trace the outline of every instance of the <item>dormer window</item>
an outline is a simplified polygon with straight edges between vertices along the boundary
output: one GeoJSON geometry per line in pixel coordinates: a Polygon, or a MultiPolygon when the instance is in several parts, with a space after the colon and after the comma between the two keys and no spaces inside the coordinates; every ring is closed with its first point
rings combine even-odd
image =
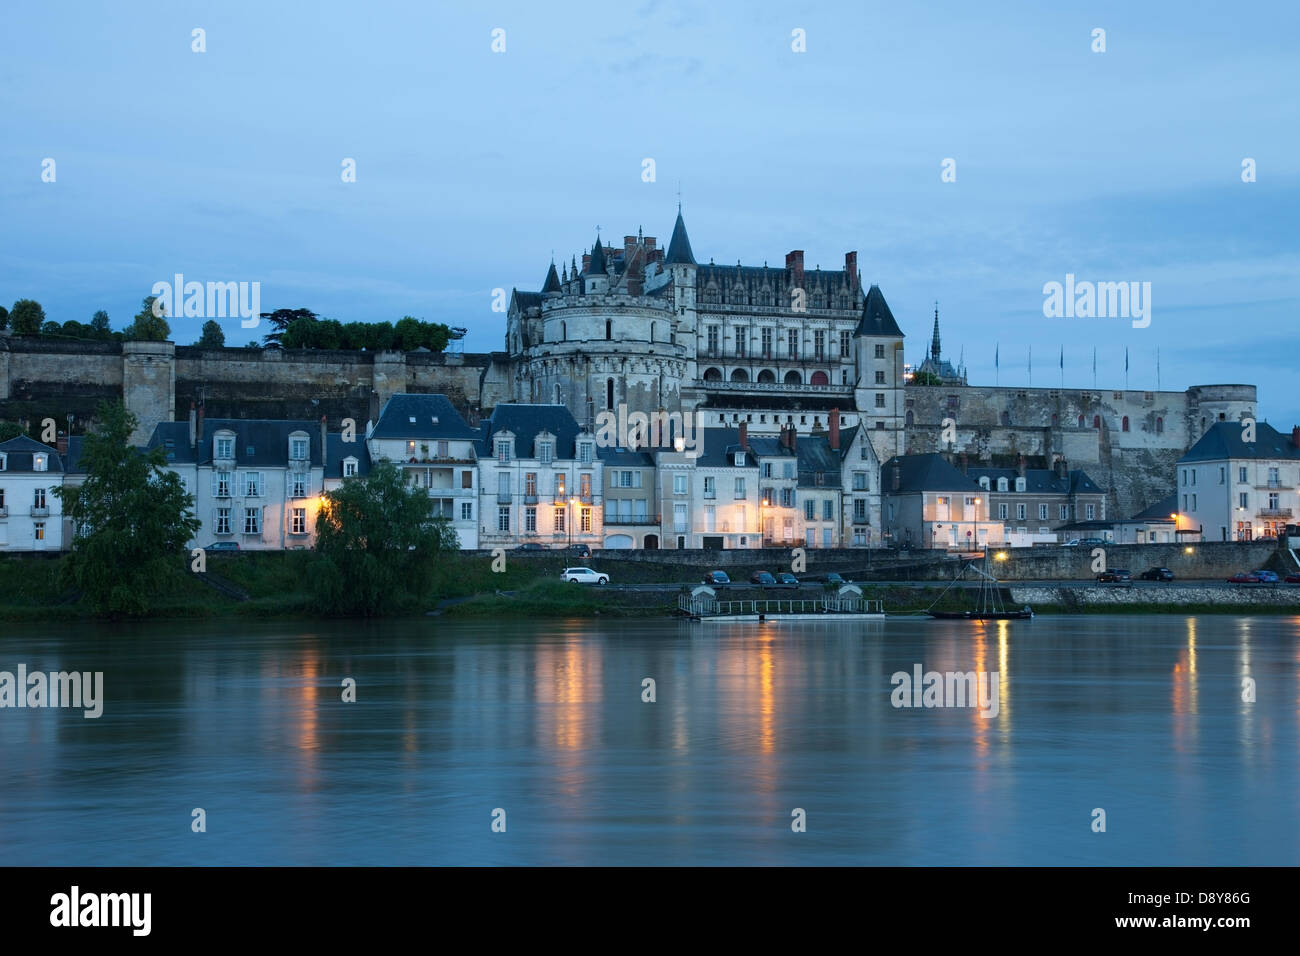
{"type": "Polygon", "coordinates": [[[217,436],[214,440],[214,458],[221,460],[232,460],[234,457],[234,440],[233,436],[217,436]]]}
{"type": "Polygon", "coordinates": [[[981,487],[986,490],[990,490],[990,480],[988,476],[984,476],[979,479],[979,483],[981,487]]]}
{"type": "Polygon", "coordinates": [[[1008,491],[1008,482],[1006,478],[1003,477],[998,479],[997,490],[1000,492],[1004,492],[1008,491]]]}
{"type": "Polygon", "coordinates": [[[294,435],[290,437],[290,459],[297,461],[307,460],[309,456],[309,439],[305,436],[294,435]]]}
{"type": "Polygon", "coordinates": [[[0,471],[5,471],[7,467],[7,456],[4,454],[0,454],[0,471]]]}
{"type": "Polygon", "coordinates": [[[38,453],[33,456],[33,470],[39,472],[43,472],[47,470],[48,466],[48,460],[47,455],[38,453]]]}
{"type": "Polygon", "coordinates": [[[592,462],[593,458],[593,446],[591,442],[584,441],[579,443],[578,447],[579,453],[579,459],[581,463],[588,464],[592,462]]]}
{"type": "Polygon", "coordinates": [[[500,439],[495,442],[495,455],[498,461],[503,462],[509,462],[512,457],[512,442],[507,439],[500,439]]]}
{"type": "Polygon", "coordinates": [[[744,451],[735,453],[735,467],[745,467],[746,455],[744,451]]]}
{"type": "Polygon", "coordinates": [[[356,476],[358,468],[358,459],[350,457],[343,460],[343,477],[352,477],[356,476]]]}
{"type": "Polygon", "coordinates": [[[1026,479],[1022,477],[1018,477],[1016,480],[1015,490],[1018,492],[1024,492],[1026,489],[1026,479]]]}
{"type": "Polygon", "coordinates": [[[554,441],[540,441],[538,444],[538,457],[543,464],[550,463],[554,457],[554,441]]]}

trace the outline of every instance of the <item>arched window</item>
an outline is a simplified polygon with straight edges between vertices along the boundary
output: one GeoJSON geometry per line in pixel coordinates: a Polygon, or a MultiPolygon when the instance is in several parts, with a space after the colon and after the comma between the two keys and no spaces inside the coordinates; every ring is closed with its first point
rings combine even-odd
{"type": "Polygon", "coordinates": [[[909,409],[906,413],[906,426],[910,428],[914,425],[914,414],[913,410],[909,409]]]}
{"type": "Polygon", "coordinates": [[[1101,421],[1100,416],[1094,416],[1093,423],[1094,429],[1100,430],[1101,426],[1101,421]]]}
{"type": "Polygon", "coordinates": [[[561,336],[561,341],[567,341],[567,327],[566,322],[562,320],[560,324],[561,336]]]}
{"type": "Polygon", "coordinates": [[[1163,433],[1163,417],[1156,417],[1155,427],[1156,431],[1159,434],[1163,433]]]}
{"type": "Polygon", "coordinates": [[[1005,426],[1010,425],[1010,416],[1008,411],[1005,410],[1001,412],[1001,424],[1005,426]]]}
{"type": "Polygon", "coordinates": [[[814,372],[810,380],[810,385],[829,385],[829,380],[827,374],[823,371],[818,370],[814,372]]]}
{"type": "Polygon", "coordinates": [[[612,340],[612,320],[607,319],[605,323],[605,340],[612,340]]]}
{"type": "Polygon", "coordinates": [[[1124,416],[1122,419],[1122,432],[1130,432],[1130,421],[1128,416],[1124,416]]]}
{"type": "Polygon", "coordinates": [[[554,394],[553,404],[561,404],[561,389],[559,384],[555,384],[553,390],[554,394]]]}
{"type": "Polygon", "coordinates": [[[986,490],[990,490],[990,480],[988,476],[981,476],[979,480],[980,487],[986,490]]]}
{"type": "Polygon", "coordinates": [[[722,381],[722,373],[717,367],[710,367],[704,372],[704,381],[722,381]]]}
{"type": "Polygon", "coordinates": [[[793,370],[787,372],[784,378],[784,383],[787,385],[796,385],[801,384],[800,372],[793,370]]]}
{"type": "Polygon", "coordinates": [[[763,369],[758,373],[757,381],[761,383],[775,383],[776,379],[773,371],[769,369],[763,369]]]}
{"type": "Polygon", "coordinates": [[[1000,492],[1006,492],[1008,489],[1008,480],[1004,477],[1000,477],[998,480],[997,490],[1000,492]]]}
{"type": "Polygon", "coordinates": [[[606,385],[606,409],[612,410],[614,407],[614,379],[608,378],[606,385]]]}
{"type": "Polygon", "coordinates": [[[730,380],[733,382],[746,382],[749,380],[747,370],[738,368],[731,373],[730,380]]]}

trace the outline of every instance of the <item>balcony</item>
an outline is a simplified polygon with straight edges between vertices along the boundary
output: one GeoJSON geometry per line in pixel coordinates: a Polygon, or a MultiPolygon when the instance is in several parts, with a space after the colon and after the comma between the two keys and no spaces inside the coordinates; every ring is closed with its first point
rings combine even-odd
{"type": "Polygon", "coordinates": [[[525,504],[534,505],[538,503],[538,496],[535,491],[531,493],[525,492],[523,499],[525,504]]]}
{"type": "Polygon", "coordinates": [[[1284,487],[1280,479],[1270,479],[1265,482],[1255,484],[1253,487],[1262,490],[1278,490],[1284,487]]]}
{"type": "Polygon", "coordinates": [[[1262,508],[1257,512],[1257,516],[1261,518],[1291,518],[1293,515],[1293,509],[1289,508],[1280,508],[1272,509],[1262,508]]]}
{"type": "Polygon", "coordinates": [[[48,506],[34,506],[31,508],[30,513],[31,517],[36,518],[49,517],[49,510],[48,506]]]}
{"type": "Polygon", "coordinates": [[[496,500],[498,504],[511,504],[513,501],[513,496],[511,492],[507,491],[498,491],[496,495],[496,500]]]}

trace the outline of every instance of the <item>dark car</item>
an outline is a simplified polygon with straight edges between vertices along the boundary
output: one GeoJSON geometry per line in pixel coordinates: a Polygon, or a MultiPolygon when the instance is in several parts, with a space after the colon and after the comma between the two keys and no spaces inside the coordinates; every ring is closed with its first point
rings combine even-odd
{"type": "Polygon", "coordinates": [[[569,546],[564,550],[568,554],[580,557],[591,557],[591,549],[589,545],[585,544],[574,544],[569,546]]]}
{"type": "Polygon", "coordinates": [[[1079,539],[1079,546],[1085,547],[1102,546],[1108,543],[1104,538],[1093,537],[1079,539]]]}
{"type": "Polygon", "coordinates": [[[757,571],[750,575],[750,583],[759,585],[763,587],[775,586],[777,583],[776,579],[770,572],[764,571],[757,571]]]}
{"type": "Polygon", "coordinates": [[[799,581],[791,572],[781,572],[777,577],[779,584],[786,587],[799,588],[799,581]]]}
{"type": "Polygon", "coordinates": [[[1097,574],[1096,581],[1104,583],[1131,583],[1132,579],[1131,573],[1126,569],[1111,569],[1097,574]]]}
{"type": "Polygon", "coordinates": [[[528,542],[518,546],[512,550],[515,552],[535,552],[549,550],[544,544],[533,542],[528,542]]]}
{"type": "Polygon", "coordinates": [[[1239,572],[1226,579],[1228,583],[1242,584],[1251,583],[1260,583],[1260,579],[1256,572],[1239,572]]]}
{"type": "Polygon", "coordinates": [[[221,542],[215,542],[209,545],[205,550],[210,552],[214,551],[219,552],[236,552],[240,551],[240,543],[232,541],[223,541],[221,542]]]}
{"type": "Polygon", "coordinates": [[[1290,573],[1284,578],[1284,582],[1290,584],[1300,584],[1300,573],[1290,573]]]}
{"type": "Polygon", "coordinates": [[[703,579],[703,584],[714,585],[727,585],[731,583],[729,577],[725,572],[719,570],[715,570],[706,573],[703,579]]]}
{"type": "Polygon", "coordinates": [[[839,574],[835,572],[829,572],[820,578],[825,584],[841,586],[850,582],[839,574]]]}
{"type": "Polygon", "coordinates": [[[1158,567],[1160,568],[1151,568],[1143,572],[1140,576],[1142,580],[1155,581],[1174,581],[1174,573],[1168,568],[1158,567]]]}
{"type": "Polygon", "coordinates": [[[1270,583],[1274,584],[1279,583],[1279,577],[1277,573],[1269,570],[1257,570],[1253,572],[1257,577],[1261,583],[1270,583]]]}

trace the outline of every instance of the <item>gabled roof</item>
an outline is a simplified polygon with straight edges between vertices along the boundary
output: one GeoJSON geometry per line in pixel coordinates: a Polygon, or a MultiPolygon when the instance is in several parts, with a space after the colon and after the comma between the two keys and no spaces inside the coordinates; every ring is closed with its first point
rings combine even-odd
{"type": "Polygon", "coordinates": [[[498,433],[507,431],[515,435],[515,458],[531,458],[535,456],[535,439],[542,431],[554,435],[556,440],[555,457],[559,459],[571,459],[576,457],[576,440],[581,430],[569,409],[563,404],[510,404],[497,404],[491,417],[483,424],[480,434],[480,454],[490,457],[492,453],[492,441],[498,433]]]}
{"type": "Polygon", "coordinates": [[[553,261],[552,261],[546,276],[542,290],[542,294],[553,292],[557,292],[561,291],[561,283],[553,261]]]}
{"type": "MultiPolygon", "coordinates": [[[[735,467],[734,454],[742,450],[739,440],[739,430],[730,428],[704,428],[695,449],[701,453],[695,460],[696,467],[735,467]]],[[[752,439],[747,439],[750,447],[747,453],[745,468],[757,468],[757,456],[755,452],[752,439]]]]}
{"type": "Polygon", "coordinates": [[[324,478],[343,478],[343,459],[354,458],[358,461],[356,475],[366,475],[371,469],[371,460],[365,440],[357,440],[347,443],[343,442],[341,433],[328,433],[327,438],[327,446],[323,472],[324,478]]]}
{"type": "Polygon", "coordinates": [[[473,440],[478,438],[478,432],[467,424],[444,394],[397,393],[387,401],[369,438],[398,439],[473,440]]]}
{"type": "Polygon", "coordinates": [[[601,445],[597,445],[597,457],[608,467],[623,467],[627,468],[640,467],[654,468],[655,464],[654,457],[649,451],[601,445]]]}
{"type": "Polygon", "coordinates": [[[798,464],[798,486],[812,488],[818,487],[831,488],[840,488],[840,453],[831,449],[828,435],[811,435],[798,438],[796,442],[796,453],[798,464]],[[823,477],[821,483],[817,483],[816,476],[819,472],[823,477]]]}
{"type": "Polygon", "coordinates": [[[855,332],[855,336],[879,336],[904,337],[878,285],[872,284],[865,297],[861,320],[855,332]]]}
{"type": "Polygon", "coordinates": [[[679,209],[673,231],[665,258],[666,264],[697,264],[691,247],[682,215],[679,209]]]}
{"type": "MultiPolygon", "coordinates": [[[[1058,477],[1053,469],[1025,469],[1026,493],[1065,494],[1077,494],[1081,493],[1104,494],[1103,490],[1082,470],[1071,470],[1063,477],[1058,477]]],[[[977,482],[983,477],[989,478],[991,490],[996,492],[998,478],[1007,478],[1009,489],[1014,489],[1018,471],[1013,468],[970,467],[967,475],[977,482]]]]}
{"type": "Polygon", "coordinates": [[[33,472],[33,456],[42,453],[47,455],[47,472],[61,473],[65,470],[61,456],[56,449],[36,441],[23,434],[7,441],[0,443],[0,452],[6,456],[5,472],[33,472]]]}
{"type": "Polygon", "coordinates": [[[526,292],[513,289],[512,295],[519,310],[525,312],[532,309],[540,309],[542,301],[542,293],[536,292],[526,292]]]}
{"type": "Polygon", "coordinates": [[[188,422],[162,422],[157,424],[145,448],[163,447],[169,464],[210,464],[213,460],[213,439],[219,431],[233,432],[234,460],[238,466],[285,467],[288,463],[290,434],[303,431],[308,439],[310,465],[320,466],[324,460],[321,446],[320,423],[305,420],[223,419],[205,419],[197,449],[190,446],[188,422]]]}
{"type": "Polygon", "coordinates": [[[1256,422],[1254,443],[1243,441],[1244,428],[1240,422],[1218,422],[1211,426],[1206,433],[1187,453],[1178,460],[1178,464],[1234,459],[1277,460],[1300,460],[1300,449],[1291,443],[1291,436],[1280,433],[1265,422],[1256,422]]]}
{"type": "Polygon", "coordinates": [[[950,464],[938,453],[896,456],[888,460],[882,468],[881,487],[884,494],[906,494],[930,491],[983,491],[977,482],[962,473],[950,464]],[[893,476],[896,469],[899,476],[899,484],[895,488],[893,476]]]}

